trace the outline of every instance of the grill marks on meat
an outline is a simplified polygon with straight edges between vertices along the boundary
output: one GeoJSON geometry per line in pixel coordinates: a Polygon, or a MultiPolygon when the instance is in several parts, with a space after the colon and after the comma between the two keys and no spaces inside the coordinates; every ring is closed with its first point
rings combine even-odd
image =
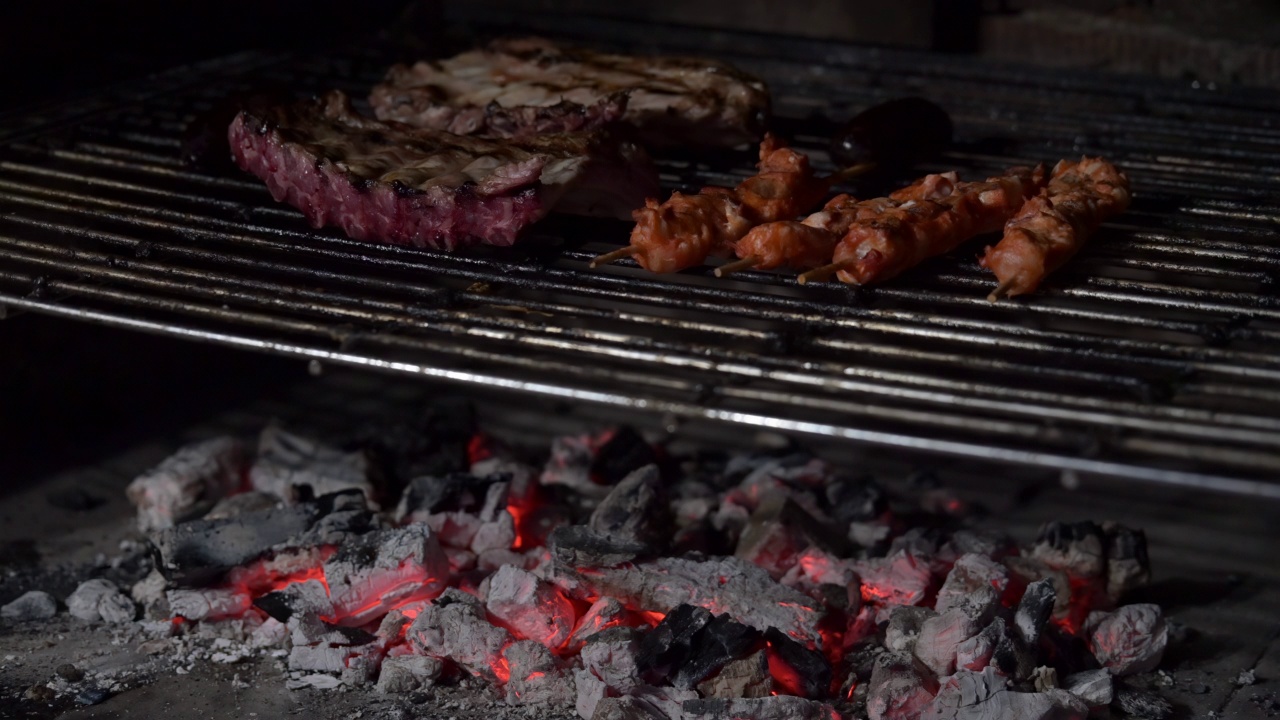
{"type": "Polygon", "coordinates": [[[550,135],[516,141],[496,141],[375,121],[358,115],[343,92],[333,91],[318,99],[292,105],[245,109],[236,116],[227,133],[236,164],[264,180],[276,200],[286,202],[302,211],[314,227],[334,224],[356,239],[449,250],[469,244],[512,245],[522,229],[553,208],[589,214],[627,213],[656,189],[656,175],[640,150],[613,142],[606,135],[585,133],[550,135]]]}
{"type": "Polygon", "coordinates": [[[760,147],[759,172],[733,188],[707,187],[694,196],[675,192],[664,204],[648,198],[646,206],[633,213],[636,224],[631,236],[632,253],[641,266],[653,272],[673,272],[704,263],[708,256],[725,254],[756,225],[796,216],[818,203],[828,188],[828,182],[814,176],[807,157],[785,146],[772,135],[767,135],[760,147]]]}
{"type": "Polygon", "coordinates": [[[755,227],[734,245],[734,252],[741,259],[754,258],[753,267],[766,270],[786,266],[796,269],[809,269],[829,262],[837,243],[855,222],[867,222],[887,210],[907,202],[940,198],[951,193],[957,182],[956,173],[927,175],[911,185],[896,191],[887,197],[859,201],[850,195],[842,194],[831,199],[822,209],[800,221],[788,220],[766,223],[755,227]]]}
{"type": "Polygon", "coordinates": [[[907,202],[879,213],[874,219],[853,224],[834,250],[832,267],[838,268],[839,279],[845,283],[866,284],[887,280],[931,257],[948,252],[972,237],[1000,229],[1022,206],[1026,200],[1044,186],[1044,168],[1011,168],[1006,174],[980,182],[960,182],[945,197],[907,202]]]}
{"type": "Polygon", "coordinates": [[[720,62],[698,58],[625,56],[560,46],[539,37],[498,41],[444,60],[394,66],[368,98],[379,118],[465,134],[483,134],[507,137],[592,128],[620,119],[639,128],[646,143],[652,146],[692,145],[733,146],[758,139],[769,111],[769,94],[761,81],[720,62]]]}
{"type": "Polygon", "coordinates": [[[1003,294],[1011,296],[1033,292],[1045,277],[1074,256],[1103,221],[1126,210],[1130,202],[1129,183],[1126,175],[1104,159],[1086,157],[1077,162],[1063,160],[1056,165],[1047,188],[1026,203],[1005,226],[1003,238],[995,247],[987,247],[980,264],[996,273],[1000,285],[987,299],[995,301],[1003,294]]]}

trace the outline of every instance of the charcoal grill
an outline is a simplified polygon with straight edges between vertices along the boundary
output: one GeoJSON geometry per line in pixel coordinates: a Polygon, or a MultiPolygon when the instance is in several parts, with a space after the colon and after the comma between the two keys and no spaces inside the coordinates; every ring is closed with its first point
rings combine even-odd
{"type": "MultiPolygon", "coordinates": [[[[767,79],[774,93],[779,129],[829,171],[824,145],[835,122],[870,104],[906,94],[929,96],[953,112],[959,142],[926,171],[958,168],[964,176],[983,176],[1014,164],[1101,153],[1128,170],[1135,203],[1036,296],[992,305],[984,299],[994,280],[976,265],[974,244],[871,291],[832,284],[800,287],[789,275],[749,272],[718,280],[706,267],[670,276],[651,276],[629,262],[590,271],[589,258],[626,242],[626,225],[552,220],[515,251],[449,254],[359,243],[330,230],[311,231],[297,211],[273,202],[262,184],[242,173],[199,170],[183,164],[180,140],[187,125],[228,93],[265,79],[312,91],[337,86],[361,98],[388,58],[364,53],[322,58],[252,53],[182,69],[68,105],[0,116],[0,307],[337,364],[531,394],[972,459],[1280,499],[1280,309],[1275,274],[1280,265],[1280,93],[1079,72],[1047,71],[899,51],[583,19],[519,18],[522,30],[624,50],[715,54],[767,79]]],[[[751,172],[746,152],[727,162],[663,157],[659,162],[667,188],[731,183],[751,172]]]]}

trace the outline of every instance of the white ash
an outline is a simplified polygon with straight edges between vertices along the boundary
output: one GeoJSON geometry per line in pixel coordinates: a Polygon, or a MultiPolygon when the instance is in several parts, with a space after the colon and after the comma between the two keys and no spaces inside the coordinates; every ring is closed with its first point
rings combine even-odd
{"type": "Polygon", "coordinates": [[[369,463],[363,452],[348,453],[312,440],[286,432],[278,424],[270,423],[259,436],[257,456],[248,474],[254,490],[270,493],[287,500],[295,496],[294,487],[309,486],[316,497],[343,490],[357,489],[363,492],[367,500],[372,500],[373,489],[368,479],[369,463]]]}
{"type": "Polygon", "coordinates": [[[566,707],[575,703],[577,693],[573,676],[561,670],[548,649],[536,641],[524,640],[512,644],[504,650],[503,656],[510,674],[506,687],[506,703],[513,705],[529,705],[566,707]]]}
{"type": "Polygon", "coordinates": [[[536,640],[551,648],[559,648],[567,641],[573,629],[576,617],[573,605],[556,586],[516,567],[504,566],[484,581],[480,589],[488,612],[523,638],[536,640]]]}
{"type": "Polygon", "coordinates": [[[886,662],[878,662],[873,670],[866,702],[866,710],[871,720],[913,720],[919,717],[933,701],[938,689],[938,683],[931,673],[916,660],[903,661],[888,657],[886,662]]]}
{"type": "Polygon", "coordinates": [[[137,508],[138,527],[143,533],[169,527],[208,512],[221,499],[236,492],[242,486],[247,465],[247,451],[243,443],[233,437],[220,437],[185,446],[150,470],[134,479],[126,490],[127,497],[137,508]]]}
{"type": "Polygon", "coordinates": [[[137,609],[132,600],[126,595],[111,581],[101,578],[89,580],[80,584],[77,588],[66,600],[68,610],[72,616],[91,622],[103,621],[111,623],[125,623],[134,620],[137,609]]]}
{"type": "Polygon", "coordinates": [[[420,517],[411,515],[411,522],[416,523],[420,522],[426,525],[438,539],[441,544],[453,548],[469,551],[476,534],[483,523],[477,515],[470,513],[458,511],[446,511],[437,513],[425,514],[420,517]]]}
{"type": "Polygon", "coordinates": [[[1073,674],[1062,679],[1062,688],[1079,698],[1092,708],[1099,708],[1109,706],[1113,699],[1113,680],[1110,672],[1105,669],[1097,669],[1073,674]]]}
{"type": "Polygon", "coordinates": [[[861,579],[861,590],[863,599],[881,609],[877,616],[877,622],[888,621],[894,606],[905,605],[918,605],[924,601],[933,583],[933,576],[927,560],[908,550],[901,550],[882,558],[876,558],[857,562],[854,566],[861,579]]]}
{"type": "Polygon", "coordinates": [[[1256,673],[1254,669],[1240,671],[1233,680],[1233,682],[1236,686],[1241,687],[1251,686],[1257,682],[1256,673]]]}
{"type": "Polygon", "coordinates": [[[997,616],[985,627],[974,636],[956,646],[956,668],[979,672],[989,665],[997,648],[1006,636],[1006,627],[1003,618],[997,616]]]}
{"type": "Polygon", "coordinates": [[[913,654],[918,640],[921,628],[925,621],[936,616],[937,612],[929,608],[913,606],[898,606],[893,608],[885,631],[884,646],[890,650],[902,654],[908,655],[913,654]]]}
{"type": "Polygon", "coordinates": [[[413,655],[386,657],[382,662],[376,686],[376,691],[384,694],[417,692],[433,687],[444,669],[444,663],[439,659],[430,657],[413,655]]]}
{"type": "Polygon", "coordinates": [[[1102,528],[1091,522],[1069,523],[1051,522],[1041,528],[1040,535],[1028,555],[1050,567],[1065,572],[1072,577],[1083,578],[1095,578],[1104,575],[1106,558],[1102,528]]]}
{"type": "Polygon", "coordinates": [[[1042,562],[1033,558],[1020,556],[1010,556],[1001,561],[1010,570],[1011,574],[1020,578],[1028,584],[1034,582],[1045,579],[1049,580],[1052,584],[1055,592],[1055,599],[1052,615],[1056,618],[1064,618],[1070,613],[1071,586],[1067,574],[1062,571],[1049,567],[1042,562]]]}
{"type": "Polygon", "coordinates": [[[1090,630],[1089,645],[1098,661],[1118,676],[1152,671],[1158,666],[1168,641],[1168,629],[1159,606],[1154,604],[1134,604],[1122,607],[1099,618],[1091,617],[1087,625],[1090,630]]]}
{"type": "Polygon", "coordinates": [[[566,646],[570,651],[578,651],[590,637],[610,627],[623,624],[625,619],[629,616],[629,612],[625,606],[615,598],[606,596],[596,599],[578,621],[566,646]]]}
{"type": "Polygon", "coordinates": [[[921,716],[923,720],[1085,720],[1089,711],[1085,703],[1067,691],[1054,689],[1044,692],[1015,692],[1008,689],[1006,679],[989,666],[981,672],[960,671],[944,681],[931,704],[921,716]]]}
{"type": "Polygon", "coordinates": [[[362,625],[377,619],[397,605],[438,596],[448,579],[448,563],[435,537],[425,525],[417,524],[391,530],[376,531],[348,541],[324,564],[324,571],[337,622],[354,626],[362,625]]]}
{"type": "Polygon", "coordinates": [[[929,618],[922,623],[914,649],[915,656],[938,677],[950,675],[956,670],[958,650],[959,646],[977,634],[981,628],[977,621],[969,615],[967,609],[953,608],[929,618]]]}
{"type": "Polygon", "coordinates": [[[415,653],[452,660],[467,671],[493,681],[495,677],[493,668],[501,659],[502,649],[515,640],[508,631],[492,624],[486,619],[484,607],[473,597],[451,587],[423,610],[406,631],[406,638],[415,653]]]}
{"type": "Polygon", "coordinates": [[[773,681],[769,671],[768,657],[765,651],[762,650],[742,658],[729,662],[715,675],[701,682],[697,687],[700,696],[710,698],[755,698],[769,696],[773,689],[773,681]]]}
{"type": "Polygon", "coordinates": [[[592,636],[582,649],[580,655],[581,661],[584,667],[606,683],[610,689],[622,694],[633,692],[643,684],[640,674],[639,657],[640,646],[636,632],[630,628],[611,628],[592,636]]]}
{"type": "Polygon", "coordinates": [[[507,550],[512,546],[516,538],[516,531],[514,519],[508,511],[502,510],[494,520],[481,523],[476,529],[470,545],[470,550],[479,555],[491,550],[507,550]]]}
{"type": "Polygon", "coordinates": [[[953,608],[960,609],[977,622],[984,624],[990,620],[999,606],[1001,598],[1008,586],[1009,580],[1007,568],[985,556],[971,553],[963,555],[957,560],[937,594],[935,609],[941,614],[953,608]]]}
{"type": "Polygon", "coordinates": [[[282,502],[281,498],[275,494],[254,490],[250,490],[225,497],[217,502],[209,512],[204,515],[204,519],[212,520],[236,517],[247,513],[268,510],[279,506],[282,502]]]}
{"type": "Polygon", "coordinates": [[[287,626],[274,618],[267,618],[259,627],[255,629],[249,639],[250,646],[257,648],[265,648],[280,645],[290,636],[287,626]]]}
{"type": "Polygon", "coordinates": [[[166,592],[166,600],[173,616],[195,621],[206,620],[216,620],[243,615],[252,605],[252,599],[247,592],[232,588],[206,588],[204,589],[174,589],[166,592]]]}
{"type": "Polygon", "coordinates": [[[27,592],[0,608],[0,617],[11,622],[26,622],[40,620],[46,620],[55,616],[57,612],[57,602],[49,593],[37,590],[27,592]]]}
{"type": "Polygon", "coordinates": [[[580,668],[573,671],[573,675],[576,693],[575,708],[581,718],[588,720],[593,717],[600,702],[609,696],[609,689],[606,683],[589,670],[584,668],[580,668]]]}
{"type": "Polygon", "coordinates": [[[167,581],[159,571],[153,568],[144,578],[133,585],[130,589],[130,594],[135,601],[142,606],[146,617],[155,620],[170,618],[172,614],[167,601],[166,595],[167,581]]]}
{"type": "Polygon", "coordinates": [[[666,716],[670,718],[681,718],[684,704],[689,701],[699,699],[696,690],[683,690],[668,686],[658,687],[647,685],[637,689],[632,695],[659,709],[666,716]]]}

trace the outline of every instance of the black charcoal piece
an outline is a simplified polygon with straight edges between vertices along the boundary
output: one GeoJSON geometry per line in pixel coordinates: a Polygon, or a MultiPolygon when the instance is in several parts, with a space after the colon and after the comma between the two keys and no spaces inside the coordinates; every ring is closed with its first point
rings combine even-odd
{"type": "Polygon", "coordinates": [[[626,425],[617,429],[609,439],[597,451],[590,466],[590,474],[594,481],[606,485],[614,485],[631,473],[647,465],[656,464],[659,458],[652,447],[638,432],[626,425]]]}
{"type": "Polygon", "coordinates": [[[64,680],[74,683],[84,679],[85,675],[84,671],[70,663],[65,663],[55,668],[55,673],[64,680]]]}
{"type": "Polygon", "coordinates": [[[591,530],[613,542],[633,543],[651,547],[655,551],[660,550],[671,537],[673,525],[662,483],[659,468],[655,465],[650,464],[633,471],[616,484],[591,515],[588,526],[591,530]]]}
{"type": "Polygon", "coordinates": [[[106,503],[105,499],[98,495],[89,492],[80,487],[72,487],[53,491],[47,494],[46,499],[50,505],[60,509],[81,512],[92,510],[106,503]]]}
{"type": "Polygon", "coordinates": [[[86,688],[77,693],[74,700],[81,705],[90,706],[100,704],[111,697],[111,692],[105,689],[96,686],[86,688]]]}
{"type": "Polygon", "coordinates": [[[672,609],[662,621],[644,636],[640,645],[639,666],[645,677],[655,684],[665,684],[693,653],[693,644],[696,634],[713,619],[712,613],[702,608],[685,604],[672,609]]]}
{"type": "Polygon", "coordinates": [[[1115,523],[1106,523],[1103,527],[1106,539],[1106,567],[1107,593],[1110,600],[1114,603],[1119,602],[1127,592],[1148,584],[1150,578],[1150,562],[1145,533],[1141,530],[1134,530],[1115,523]]]}
{"type": "Polygon", "coordinates": [[[476,432],[475,408],[470,402],[459,399],[443,399],[432,403],[414,418],[376,427],[360,439],[359,444],[392,487],[401,487],[411,479],[424,476],[441,477],[454,473],[466,472],[470,464],[468,446],[476,432]]]}
{"type": "Polygon", "coordinates": [[[633,542],[616,542],[609,538],[601,535],[582,525],[569,525],[556,528],[549,535],[548,543],[556,562],[568,568],[590,568],[611,567],[634,560],[649,553],[649,546],[633,542]]]}
{"type": "Polygon", "coordinates": [[[1088,645],[1087,638],[1065,631],[1050,623],[1041,634],[1040,647],[1040,663],[1052,666],[1058,670],[1060,677],[1096,670],[1101,667],[1088,645]]]}
{"type": "Polygon", "coordinates": [[[787,674],[786,678],[775,678],[776,682],[782,684],[787,692],[807,698],[819,698],[827,696],[832,680],[832,669],[830,664],[822,653],[808,647],[775,628],[770,628],[764,635],[772,663],[775,667],[775,674],[787,674]]]}
{"type": "Polygon", "coordinates": [[[1152,692],[1142,690],[1125,685],[1117,684],[1114,689],[1114,697],[1111,707],[1136,720],[1164,720],[1172,715],[1173,707],[1167,700],[1152,692]]]}
{"type": "Polygon", "coordinates": [[[887,499],[881,486],[869,476],[852,478],[840,478],[826,487],[826,497],[835,518],[845,524],[852,522],[867,522],[881,516],[887,508],[887,499]]]}
{"type": "Polygon", "coordinates": [[[459,511],[478,514],[482,508],[489,490],[494,483],[507,481],[506,475],[497,475],[481,478],[462,472],[438,476],[417,476],[410,480],[402,495],[397,510],[397,517],[404,518],[414,514],[425,515],[449,511],[459,511]]]}
{"type": "Polygon", "coordinates": [[[734,621],[726,614],[716,616],[699,631],[695,637],[690,655],[678,668],[670,684],[679,689],[694,689],[703,681],[718,671],[728,663],[746,656],[755,650],[761,638],[761,633],[753,628],[734,621]]]}

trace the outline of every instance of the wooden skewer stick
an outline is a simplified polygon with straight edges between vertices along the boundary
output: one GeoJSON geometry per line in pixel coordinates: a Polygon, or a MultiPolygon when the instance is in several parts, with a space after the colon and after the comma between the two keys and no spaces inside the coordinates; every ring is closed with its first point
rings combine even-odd
{"type": "Polygon", "coordinates": [[[833,275],[856,264],[857,260],[847,260],[839,262],[833,263],[805,272],[799,275],[797,279],[800,284],[806,284],[812,281],[824,281],[833,275]]]}
{"type": "Polygon", "coordinates": [[[1004,298],[1009,289],[1016,283],[1011,279],[1001,283],[987,296],[987,300],[992,303],[995,303],[1004,298]]]}
{"type": "Polygon", "coordinates": [[[751,268],[755,266],[761,262],[761,258],[754,255],[750,255],[715,268],[714,273],[716,277],[724,277],[735,272],[751,268]]]}
{"type": "Polygon", "coordinates": [[[589,263],[589,267],[594,269],[601,265],[611,263],[638,253],[640,248],[633,245],[629,245],[610,252],[602,254],[596,257],[589,263]]]}
{"type": "Polygon", "coordinates": [[[868,173],[874,170],[878,167],[877,163],[871,161],[867,161],[850,166],[839,171],[823,179],[830,185],[834,185],[860,176],[868,173]]]}

